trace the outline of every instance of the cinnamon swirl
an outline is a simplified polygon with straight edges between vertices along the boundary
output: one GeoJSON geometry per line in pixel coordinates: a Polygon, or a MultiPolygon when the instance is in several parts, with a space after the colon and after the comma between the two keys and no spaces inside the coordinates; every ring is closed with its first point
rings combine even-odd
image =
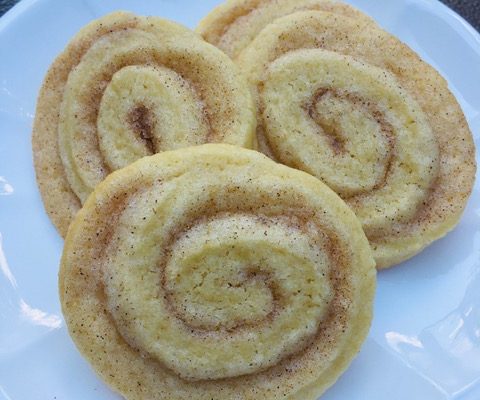
{"type": "Polygon", "coordinates": [[[173,22],[154,17],[141,17],[118,11],[93,22],[80,31],[50,67],[40,91],[33,132],[33,148],[37,179],[47,212],[63,236],[71,220],[94,187],[112,171],[127,165],[140,157],[162,151],[211,142],[222,142],[248,147],[253,145],[255,122],[254,106],[244,80],[228,57],[187,29],[173,22]]]}
{"type": "Polygon", "coordinates": [[[62,308],[71,336],[82,353],[106,382],[128,399],[315,399],[335,381],[358,351],[370,326],[375,280],[375,268],[368,242],[355,215],[333,191],[312,176],[276,163],[257,152],[223,144],[206,145],[165,152],[144,158],[112,174],[97,186],[69,228],[62,259],[59,280],[62,308]]]}
{"type": "Polygon", "coordinates": [[[442,77],[404,44],[371,22],[322,11],[301,11],[276,20],[265,27],[235,60],[246,74],[257,102],[258,114],[257,136],[260,150],[279,162],[308,172],[325,182],[349,204],[359,218],[372,247],[378,268],[385,268],[411,257],[433,241],[443,236],[457,224],[472,189],[476,168],[472,136],[460,107],[442,77]]]}

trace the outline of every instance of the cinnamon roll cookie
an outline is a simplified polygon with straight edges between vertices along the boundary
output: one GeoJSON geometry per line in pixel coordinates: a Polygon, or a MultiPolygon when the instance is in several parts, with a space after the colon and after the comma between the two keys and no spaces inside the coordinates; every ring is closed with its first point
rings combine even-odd
{"type": "Polygon", "coordinates": [[[356,354],[367,334],[371,320],[375,280],[375,265],[368,242],[356,217],[346,204],[324,184],[308,174],[276,163],[257,152],[223,144],[206,145],[165,152],[144,158],[110,175],[96,187],[70,226],[65,243],[59,278],[62,308],[69,331],[77,346],[103,380],[129,400],[186,399],[315,399],[334,382],[356,354]]]}
{"type": "Polygon", "coordinates": [[[187,29],[173,22],[154,17],[140,17],[129,13],[117,12],[90,23],[78,33],[50,67],[39,94],[32,139],[37,179],[46,209],[60,233],[64,235],[71,220],[94,187],[112,171],[125,166],[143,156],[166,150],[210,142],[223,142],[241,146],[252,147],[255,127],[255,113],[254,106],[244,80],[231,60],[220,51],[187,29]]]}
{"type": "Polygon", "coordinates": [[[218,6],[201,20],[196,30],[205,40],[215,45],[234,59],[240,54],[243,49],[249,45],[265,26],[279,18],[301,10],[316,10],[334,13],[361,20],[367,23],[373,21],[363,13],[348,5],[336,0],[228,0],[218,6]]]}
{"type": "Polygon", "coordinates": [[[442,77],[405,45],[370,21],[319,11],[301,11],[279,19],[266,26],[240,54],[236,61],[246,75],[257,103],[258,119],[257,136],[260,150],[278,162],[306,171],[324,181],[350,205],[360,220],[373,249],[378,268],[385,268],[411,257],[433,241],[443,236],[457,224],[472,189],[476,169],[472,136],[460,107],[442,77]]]}

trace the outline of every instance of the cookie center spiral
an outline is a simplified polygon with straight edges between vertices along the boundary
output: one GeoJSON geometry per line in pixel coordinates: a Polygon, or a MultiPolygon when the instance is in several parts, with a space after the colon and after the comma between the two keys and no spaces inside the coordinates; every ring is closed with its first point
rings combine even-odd
{"type": "Polygon", "coordinates": [[[167,293],[177,315],[186,325],[205,332],[212,331],[231,331],[269,319],[273,318],[273,313],[279,305],[280,297],[272,276],[259,265],[248,265],[244,262],[238,262],[243,249],[227,250],[218,247],[205,254],[195,254],[183,260],[180,266],[175,267],[176,272],[170,271],[171,276],[169,280],[167,293]]]}
{"type": "Polygon", "coordinates": [[[345,180],[342,185],[334,185],[334,189],[345,198],[375,189],[384,184],[391,164],[395,141],[392,125],[388,122],[382,112],[375,107],[372,102],[355,94],[333,88],[320,88],[314,94],[311,100],[305,104],[304,108],[308,115],[318,127],[320,140],[330,147],[335,156],[343,159],[342,164],[347,164],[343,171],[345,180]],[[367,131],[369,136],[369,145],[366,145],[365,135],[367,131]],[[357,168],[351,168],[353,163],[357,168]]]}
{"type": "Polygon", "coordinates": [[[144,156],[159,152],[204,143],[207,139],[209,127],[204,115],[204,105],[198,95],[188,82],[173,70],[160,66],[137,65],[124,67],[115,73],[103,94],[97,120],[97,128],[100,148],[108,166],[112,171],[121,168],[144,156]]]}
{"type": "Polygon", "coordinates": [[[152,139],[153,135],[152,132],[155,126],[155,119],[152,117],[148,107],[143,104],[139,104],[130,111],[128,118],[128,123],[130,124],[130,128],[135,132],[137,137],[143,140],[150,153],[154,154],[155,150],[155,145],[152,139]]]}
{"type": "MultiPolygon", "coordinates": [[[[225,215],[199,224],[190,230],[176,243],[170,260],[165,269],[164,282],[165,288],[177,314],[187,327],[198,329],[199,333],[207,333],[213,331],[232,334],[234,329],[238,332],[255,327],[264,329],[289,308],[296,309],[306,306],[309,311],[302,317],[285,326],[289,332],[301,337],[309,334],[311,329],[316,329],[310,322],[319,319],[325,305],[322,300],[329,295],[329,290],[321,278],[326,271],[319,271],[315,265],[327,266],[328,262],[323,253],[316,255],[310,254],[310,260],[305,260],[293,250],[287,251],[280,245],[286,241],[287,230],[279,220],[262,220],[246,215],[225,215]],[[304,316],[309,329],[301,323],[296,326],[304,316]],[[224,238],[218,235],[224,233],[224,238]],[[292,283],[297,282],[296,288],[292,283]]],[[[304,237],[299,239],[301,250],[307,250],[308,240],[304,237]]],[[[274,358],[275,350],[269,357],[274,358]]]]}
{"type": "Polygon", "coordinates": [[[312,174],[323,181],[349,203],[361,221],[368,237],[385,235],[395,223],[409,221],[428,196],[438,170],[438,145],[421,107],[400,86],[393,75],[384,70],[361,62],[351,57],[320,49],[307,49],[288,52],[271,63],[260,86],[259,100],[261,105],[263,123],[259,133],[265,136],[269,152],[280,162],[312,174]]]}

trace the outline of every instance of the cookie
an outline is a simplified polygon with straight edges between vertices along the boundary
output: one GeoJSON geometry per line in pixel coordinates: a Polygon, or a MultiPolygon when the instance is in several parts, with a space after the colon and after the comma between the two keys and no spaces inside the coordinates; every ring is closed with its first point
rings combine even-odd
{"type": "Polygon", "coordinates": [[[460,107],[440,74],[424,62],[408,47],[373,23],[321,11],[301,11],[276,20],[264,28],[235,60],[246,75],[257,103],[258,113],[257,137],[261,151],[283,164],[309,172],[329,185],[350,205],[360,220],[373,249],[378,268],[389,267],[409,258],[437,239],[443,236],[458,223],[472,189],[476,168],[472,136],[460,107]]]}
{"type": "Polygon", "coordinates": [[[163,151],[210,142],[222,142],[248,147],[253,145],[255,126],[255,113],[254,106],[244,80],[228,57],[187,29],[173,22],[154,17],[140,17],[129,13],[117,12],[96,20],[81,30],[54,62],[47,73],[39,95],[32,137],[36,175],[46,210],[60,233],[64,236],[71,220],[94,187],[112,171],[125,166],[143,156],[163,151]]]}
{"type": "Polygon", "coordinates": [[[228,0],[215,8],[205,17],[201,21],[195,30],[206,40],[219,48],[235,60],[242,50],[250,44],[265,26],[277,19],[295,12],[305,10],[316,10],[334,13],[361,20],[361,21],[374,23],[367,15],[348,5],[335,0],[228,0]]]}
{"type": "Polygon", "coordinates": [[[127,399],[279,399],[315,399],[329,387],[346,368],[361,346],[370,326],[375,282],[375,266],[367,240],[355,215],[333,191],[309,174],[277,164],[258,152],[223,144],[205,145],[165,152],[141,159],[123,169],[114,172],[98,185],[70,226],[62,257],[59,280],[62,309],[70,334],[80,351],[103,380],[127,399]]]}

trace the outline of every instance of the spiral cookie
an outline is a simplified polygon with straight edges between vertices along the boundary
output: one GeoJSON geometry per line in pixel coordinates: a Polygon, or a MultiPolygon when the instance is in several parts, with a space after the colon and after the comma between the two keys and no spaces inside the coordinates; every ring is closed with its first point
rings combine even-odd
{"type": "Polygon", "coordinates": [[[128,13],[118,12],[94,21],[79,32],[49,69],[39,96],[32,138],[37,179],[47,211],[60,233],[64,235],[71,220],[94,187],[112,171],[125,166],[143,156],[166,150],[210,142],[222,142],[248,147],[252,147],[255,128],[255,115],[254,106],[244,80],[228,57],[187,29],[175,23],[153,17],[139,17],[128,13]]]}
{"type": "Polygon", "coordinates": [[[244,48],[248,46],[265,26],[279,18],[301,10],[316,10],[329,12],[357,19],[366,23],[373,22],[369,17],[352,7],[336,0],[228,0],[218,6],[204,18],[200,22],[196,30],[205,40],[219,48],[234,59],[239,55],[244,48]]]}
{"type": "Polygon", "coordinates": [[[472,188],[475,172],[474,144],[462,111],[443,78],[405,45],[372,23],[320,11],[306,11],[295,13],[277,20],[266,27],[238,57],[237,62],[245,72],[256,98],[259,112],[257,133],[260,149],[278,162],[306,171],[324,181],[350,205],[360,220],[373,249],[378,268],[388,267],[412,256],[453,228],[459,219],[472,188]]]}
{"type": "Polygon", "coordinates": [[[368,242],[355,215],[336,194],[314,177],[274,162],[257,152],[222,144],[208,144],[149,156],[113,173],[95,189],[71,225],[65,243],[59,278],[62,309],[71,335],[79,349],[106,382],[128,399],[316,399],[346,368],[365,338],[370,324],[375,280],[375,268],[368,242]]]}

